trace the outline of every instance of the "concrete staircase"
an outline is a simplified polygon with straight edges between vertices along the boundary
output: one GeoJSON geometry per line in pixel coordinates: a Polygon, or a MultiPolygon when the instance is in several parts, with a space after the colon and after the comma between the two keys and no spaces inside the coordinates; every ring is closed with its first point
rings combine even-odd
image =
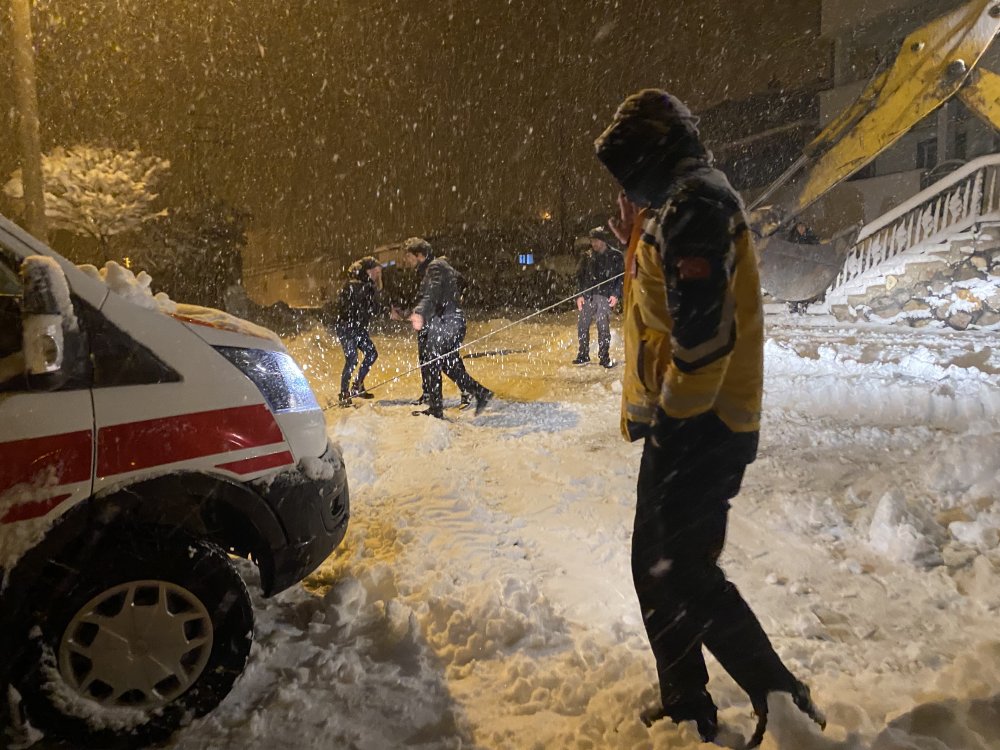
{"type": "Polygon", "coordinates": [[[855,245],[849,253],[844,268],[825,295],[824,302],[810,306],[810,312],[829,313],[844,321],[870,320],[928,326],[933,320],[960,330],[972,327],[993,327],[1000,324],[1000,300],[996,291],[1000,283],[1000,154],[992,154],[970,162],[862,229],[855,245]]]}

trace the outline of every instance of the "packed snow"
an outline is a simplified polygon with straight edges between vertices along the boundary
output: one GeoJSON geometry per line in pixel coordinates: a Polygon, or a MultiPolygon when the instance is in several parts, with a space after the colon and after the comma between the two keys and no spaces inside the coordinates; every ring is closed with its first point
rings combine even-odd
{"type": "Polygon", "coordinates": [[[136,305],[145,309],[156,310],[170,314],[176,311],[177,306],[165,292],[153,293],[151,287],[153,279],[147,272],[142,271],[138,274],[114,261],[108,261],[100,270],[90,263],[79,266],[80,270],[96,281],[104,283],[111,291],[136,305]]]}
{"type": "MultiPolygon", "coordinates": [[[[629,574],[629,545],[639,448],[618,437],[619,371],[568,365],[575,353],[573,317],[565,316],[519,326],[470,347],[469,370],[499,396],[480,417],[450,407],[447,422],[410,415],[419,386],[415,371],[381,385],[412,366],[416,344],[402,330],[375,337],[382,354],[367,382],[378,398],[360,407],[328,411],[330,437],[341,444],[351,483],[353,517],[345,544],[305,584],[259,604],[256,643],[247,672],[220,708],[178,733],[171,746],[188,750],[225,747],[320,748],[703,748],[692,724],[642,726],[637,711],[655,701],[655,676],[629,574]]],[[[810,687],[830,722],[823,734],[782,695],[774,694],[766,750],[1000,748],[1000,550],[1000,352],[990,335],[841,326],[831,321],[770,317],[763,445],[733,509],[724,565],[754,607],[785,661],[810,687]]],[[[331,336],[318,329],[287,343],[324,399],[335,402],[341,355],[331,336]]],[[[712,660],[710,688],[721,708],[722,746],[740,748],[755,723],[747,699],[712,660]]],[[[503,323],[489,321],[471,325],[470,341],[503,323]]],[[[458,392],[446,390],[447,405],[458,406],[458,392]]]]}
{"type": "Polygon", "coordinates": [[[161,312],[172,316],[183,322],[212,327],[265,339],[280,345],[280,338],[268,329],[223,311],[198,305],[176,302],[163,292],[152,293],[153,278],[143,270],[137,274],[114,261],[108,261],[100,270],[89,263],[78,267],[90,277],[107,285],[110,290],[133,304],[143,308],[161,312]]]}

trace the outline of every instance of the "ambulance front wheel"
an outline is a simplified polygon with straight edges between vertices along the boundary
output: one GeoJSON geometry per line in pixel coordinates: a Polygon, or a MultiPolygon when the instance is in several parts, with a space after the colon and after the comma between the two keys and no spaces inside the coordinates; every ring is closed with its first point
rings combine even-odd
{"type": "Polygon", "coordinates": [[[211,711],[224,699],[245,667],[253,636],[252,604],[245,584],[226,553],[214,544],[160,526],[131,530],[84,552],[79,550],[48,566],[44,583],[32,595],[24,654],[14,679],[28,721],[48,736],[90,747],[140,747],[166,739],[180,726],[211,711]]]}

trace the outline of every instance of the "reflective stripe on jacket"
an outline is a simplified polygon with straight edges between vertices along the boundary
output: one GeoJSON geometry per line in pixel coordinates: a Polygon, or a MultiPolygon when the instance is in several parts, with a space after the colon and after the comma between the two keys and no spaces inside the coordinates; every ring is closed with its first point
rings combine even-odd
{"type": "Polygon", "coordinates": [[[739,199],[721,173],[705,166],[684,176],[663,208],[645,212],[635,224],[626,257],[623,333],[626,353],[623,379],[622,432],[627,439],[638,439],[653,419],[658,404],[671,417],[685,418],[712,410],[735,432],[759,431],[763,376],[763,315],[755,252],[739,199]]]}

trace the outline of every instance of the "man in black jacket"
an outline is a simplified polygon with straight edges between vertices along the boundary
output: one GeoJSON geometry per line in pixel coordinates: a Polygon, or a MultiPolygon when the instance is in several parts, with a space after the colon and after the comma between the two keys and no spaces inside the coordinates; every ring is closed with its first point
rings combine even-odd
{"type": "Polygon", "coordinates": [[[466,335],[466,320],[458,303],[459,291],[459,275],[444,258],[435,258],[430,244],[422,238],[413,237],[404,242],[404,260],[408,267],[416,269],[420,277],[419,299],[410,317],[411,324],[421,338],[421,363],[425,376],[424,385],[428,409],[414,413],[443,418],[442,372],[455,382],[463,393],[470,393],[475,397],[475,413],[480,414],[494,394],[472,378],[465,369],[459,350],[466,335]]]}
{"type": "Polygon", "coordinates": [[[339,403],[341,407],[351,406],[353,396],[368,399],[374,397],[365,389],[364,380],[378,356],[377,350],[369,335],[369,328],[372,318],[385,310],[381,295],[381,266],[375,257],[367,256],[354,262],[348,269],[348,281],[340,290],[333,311],[333,329],[344,351],[345,363],[342,371],[339,403]],[[364,355],[353,386],[350,386],[352,374],[357,366],[359,351],[364,355]]]}
{"type": "Polygon", "coordinates": [[[623,260],[621,252],[610,246],[611,239],[608,232],[602,228],[594,228],[589,235],[590,246],[581,257],[577,269],[577,287],[580,293],[576,300],[578,311],[578,354],[573,364],[581,365],[589,362],[590,332],[591,323],[596,321],[600,364],[608,369],[616,364],[610,357],[610,314],[621,295],[622,284],[623,260]]]}

